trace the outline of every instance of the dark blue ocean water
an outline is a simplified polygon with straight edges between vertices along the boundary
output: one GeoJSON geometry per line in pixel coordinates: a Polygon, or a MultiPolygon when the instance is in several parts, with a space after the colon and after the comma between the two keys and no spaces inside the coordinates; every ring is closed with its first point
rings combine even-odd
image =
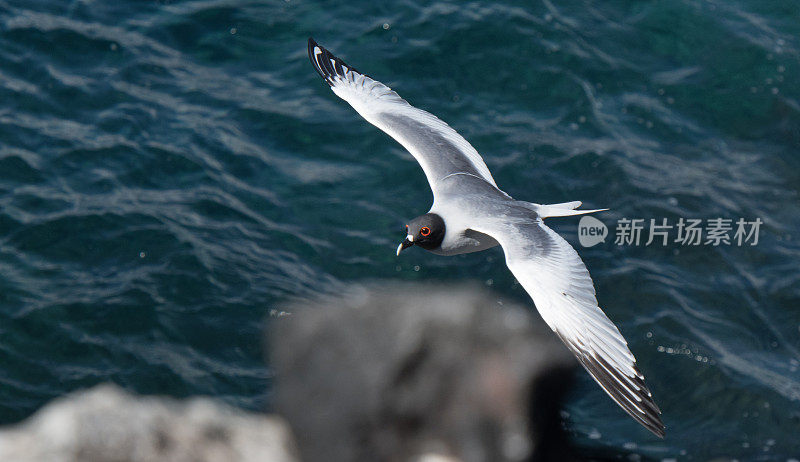
{"type": "Polygon", "coordinates": [[[565,411],[575,442],[586,449],[655,460],[784,460],[800,458],[800,113],[800,6],[796,1],[425,2],[185,1],[0,1],[0,423],[18,422],[58,395],[109,380],[138,392],[183,396],[207,394],[248,409],[268,408],[272,375],[264,361],[262,329],[287,298],[314,294],[368,279],[464,281],[490,285],[500,298],[533,305],[506,269],[500,249],[445,259],[415,249],[394,257],[406,220],[427,211],[432,197],[422,172],[400,146],[366,122],[327,89],[306,59],[306,40],[310,35],[357,68],[390,85],[413,104],[433,112],[458,130],[481,152],[499,185],[514,197],[541,203],[574,200],[612,209],[598,216],[613,232],[622,218],[762,220],[757,246],[614,245],[614,236],[593,248],[579,248],[576,218],[551,219],[550,224],[578,248],[594,278],[601,305],[624,333],[665,416],[667,439],[657,440],[630,419],[583,373],[565,411]]]}

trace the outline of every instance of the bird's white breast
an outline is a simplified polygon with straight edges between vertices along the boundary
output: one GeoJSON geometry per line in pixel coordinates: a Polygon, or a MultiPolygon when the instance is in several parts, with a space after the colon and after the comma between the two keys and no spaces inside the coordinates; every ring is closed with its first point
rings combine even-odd
{"type": "Polygon", "coordinates": [[[469,207],[455,201],[449,202],[446,207],[436,203],[431,209],[431,213],[435,213],[442,217],[445,223],[445,236],[440,248],[430,251],[433,253],[447,256],[481,251],[499,245],[495,239],[488,235],[470,229],[470,224],[475,224],[475,220],[480,218],[471,212],[469,207]]]}

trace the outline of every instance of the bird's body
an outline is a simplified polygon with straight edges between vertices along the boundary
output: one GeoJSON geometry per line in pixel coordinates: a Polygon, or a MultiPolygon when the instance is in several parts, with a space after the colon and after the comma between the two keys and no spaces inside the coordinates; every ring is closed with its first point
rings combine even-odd
{"type": "Polygon", "coordinates": [[[436,199],[429,212],[442,216],[445,223],[446,234],[441,246],[430,251],[436,254],[447,256],[480,251],[499,245],[497,241],[489,235],[471,229],[470,225],[475,222],[471,219],[487,215],[493,211],[502,211],[506,213],[513,211],[515,201],[480,179],[469,175],[454,175],[443,181],[452,192],[441,194],[441,198],[436,199]],[[467,193],[460,194],[458,189],[470,189],[462,187],[468,184],[472,184],[483,190],[483,195],[471,190],[467,193]]]}
{"type": "Polygon", "coordinates": [[[659,410],[655,404],[625,340],[597,304],[593,283],[585,266],[573,248],[543,222],[543,218],[591,213],[599,210],[576,210],[582,204],[578,201],[546,205],[515,200],[498,188],[482,158],[468,142],[445,123],[428,112],[415,108],[386,86],[355,70],[309,39],[309,56],[316,69],[337,95],[346,101],[365,119],[391,136],[407,149],[421,165],[433,192],[434,200],[429,212],[409,221],[406,239],[397,248],[397,253],[413,245],[440,255],[453,255],[480,251],[499,245],[503,248],[507,265],[533,300],[544,321],[551,327],[608,395],[636,420],[657,435],[663,437],[664,429],[659,410]]]}

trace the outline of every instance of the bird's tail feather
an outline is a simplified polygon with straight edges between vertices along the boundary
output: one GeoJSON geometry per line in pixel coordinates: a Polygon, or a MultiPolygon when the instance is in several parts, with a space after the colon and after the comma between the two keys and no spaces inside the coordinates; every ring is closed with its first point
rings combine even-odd
{"type": "Polygon", "coordinates": [[[575,209],[581,206],[582,205],[582,201],[573,201],[569,202],[552,204],[545,205],[548,207],[558,208],[571,209],[575,209]]]}
{"type": "Polygon", "coordinates": [[[581,201],[574,201],[555,204],[540,204],[530,203],[531,207],[541,218],[570,216],[587,214],[597,212],[609,210],[610,209],[576,210],[582,203],[581,201]]]}

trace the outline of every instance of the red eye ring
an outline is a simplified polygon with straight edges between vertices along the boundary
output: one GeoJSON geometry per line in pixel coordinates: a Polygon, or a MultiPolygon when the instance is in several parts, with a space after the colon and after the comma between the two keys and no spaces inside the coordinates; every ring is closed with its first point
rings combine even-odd
{"type": "Polygon", "coordinates": [[[429,236],[431,233],[431,231],[429,227],[422,227],[420,230],[420,234],[423,236],[429,236]]]}

